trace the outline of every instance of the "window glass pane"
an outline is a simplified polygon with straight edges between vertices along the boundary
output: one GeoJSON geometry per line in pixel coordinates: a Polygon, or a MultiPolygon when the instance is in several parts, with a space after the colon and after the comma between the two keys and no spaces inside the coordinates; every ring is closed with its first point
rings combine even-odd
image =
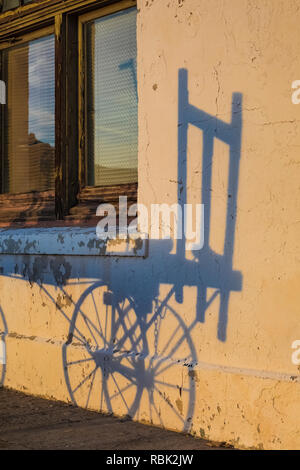
{"type": "Polygon", "coordinates": [[[5,51],[4,60],[7,77],[7,98],[5,128],[4,177],[4,192],[14,193],[36,191],[42,191],[54,189],[55,137],[55,71],[54,48],[54,37],[51,35],[5,51]]]}
{"type": "Polygon", "coordinates": [[[88,185],[104,186],[137,182],[137,90],[136,67],[136,9],[132,8],[122,12],[103,17],[92,22],[87,25],[87,126],[88,170],[88,185]]]}
{"type": "Polygon", "coordinates": [[[20,5],[20,1],[18,0],[3,0],[3,12],[17,7],[20,5]]]}

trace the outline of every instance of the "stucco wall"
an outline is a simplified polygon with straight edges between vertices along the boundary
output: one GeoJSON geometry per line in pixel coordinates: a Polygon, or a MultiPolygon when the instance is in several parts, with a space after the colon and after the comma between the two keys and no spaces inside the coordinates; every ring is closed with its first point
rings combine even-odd
{"type": "Polygon", "coordinates": [[[299,314],[299,205],[299,118],[300,108],[291,103],[291,83],[300,76],[299,40],[300,1],[286,0],[139,0],[138,5],[139,168],[139,201],[150,207],[151,203],[205,202],[205,247],[198,252],[184,253],[169,240],[150,240],[148,256],[61,256],[18,254],[0,255],[1,312],[7,352],[4,385],[28,392],[64,400],[72,399],[81,406],[130,415],[134,418],[180,431],[185,430],[202,437],[231,443],[238,447],[273,448],[299,448],[300,397],[298,368],[291,361],[291,343],[300,337],[299,314]],[[105,351],[96,355],[97,343],[105,351]],[[92,353],[83,345],[89,339],[92,353]]]}

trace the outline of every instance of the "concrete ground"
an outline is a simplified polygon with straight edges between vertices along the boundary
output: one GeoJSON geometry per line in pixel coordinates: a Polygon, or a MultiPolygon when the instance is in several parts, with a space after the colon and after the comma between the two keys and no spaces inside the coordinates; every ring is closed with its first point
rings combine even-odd
{"type": "Polygon", "coordinates": [[[225,445],[213,443],[181,434],[160,429],[128,420],[81,409],[64,403],[37,398],[0,387],[0,450],[24,449],[28,450],[49,449],[87,449],[120,450],[200,450],[225,449],[225,445]]]}

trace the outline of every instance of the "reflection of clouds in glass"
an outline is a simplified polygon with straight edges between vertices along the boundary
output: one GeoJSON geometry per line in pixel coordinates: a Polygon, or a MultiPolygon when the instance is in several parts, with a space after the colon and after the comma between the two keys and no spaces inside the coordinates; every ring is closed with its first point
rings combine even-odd
{"type": "Polygon", "coordinates": [[[55,123],[55,113],[50,108],[49,110],[43,109],[38,109],[30,108],[29,129],[29,133],[34,133],[37,139],[44,142],[48,142],[52,146],[54,146],[55,142],[54,128],[51,128],[51,123],[55,123]]]}
{"type": "Polygon", "coordinates": [[[30,42],[29,47],[29,56],[28,60],[29,64],[29,133],[35,134],[36,138],[53,146],[55,145],[55,87],[54,89],[55,79],[54,37],[52,35],[30,42]]]}
{"type": "Polygon", "coordinates": [[[45,53],[46,51],[36,47],[36,44],[31,43],[29,49],[30,49],[29,54],[29,68],[30,86],[33,87],[41,86],[46,77],[42,77],[40,72],[49,66],[49,58],[45,55],[37,55],[45,53]]]}

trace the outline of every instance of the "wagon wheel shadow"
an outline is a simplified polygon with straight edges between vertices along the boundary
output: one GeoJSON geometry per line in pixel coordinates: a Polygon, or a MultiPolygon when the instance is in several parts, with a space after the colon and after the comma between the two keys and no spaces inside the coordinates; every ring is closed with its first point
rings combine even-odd
{"type": "Polygon", "coordinates": [[[63,362],[65,378],[69,394],[73,403],[81,407],[94,409],[139,420],[148,419],[150,423],[165,427],[170,426],[187,432],[190,428],[194,410],[195,392],[195,383],[191,375],[187,374],[184,382],[182,376],[178,377],[178,362],[189,364],[196,360],[196,353],[187,327],[177,313],[165,302],[156,301],[153,315],[148,323],[138,315],[134,299],[128,296],[121,297],[111,292],[106,284],[100,281],[89,287],[83,294],[75,306],[70,323],[68,340],[63,348],[63,362]],[[149,347],[149,341],[154,342],[153,347],[149,347]],[[154,350],[154,354],[148,354],[154,350]]]}

